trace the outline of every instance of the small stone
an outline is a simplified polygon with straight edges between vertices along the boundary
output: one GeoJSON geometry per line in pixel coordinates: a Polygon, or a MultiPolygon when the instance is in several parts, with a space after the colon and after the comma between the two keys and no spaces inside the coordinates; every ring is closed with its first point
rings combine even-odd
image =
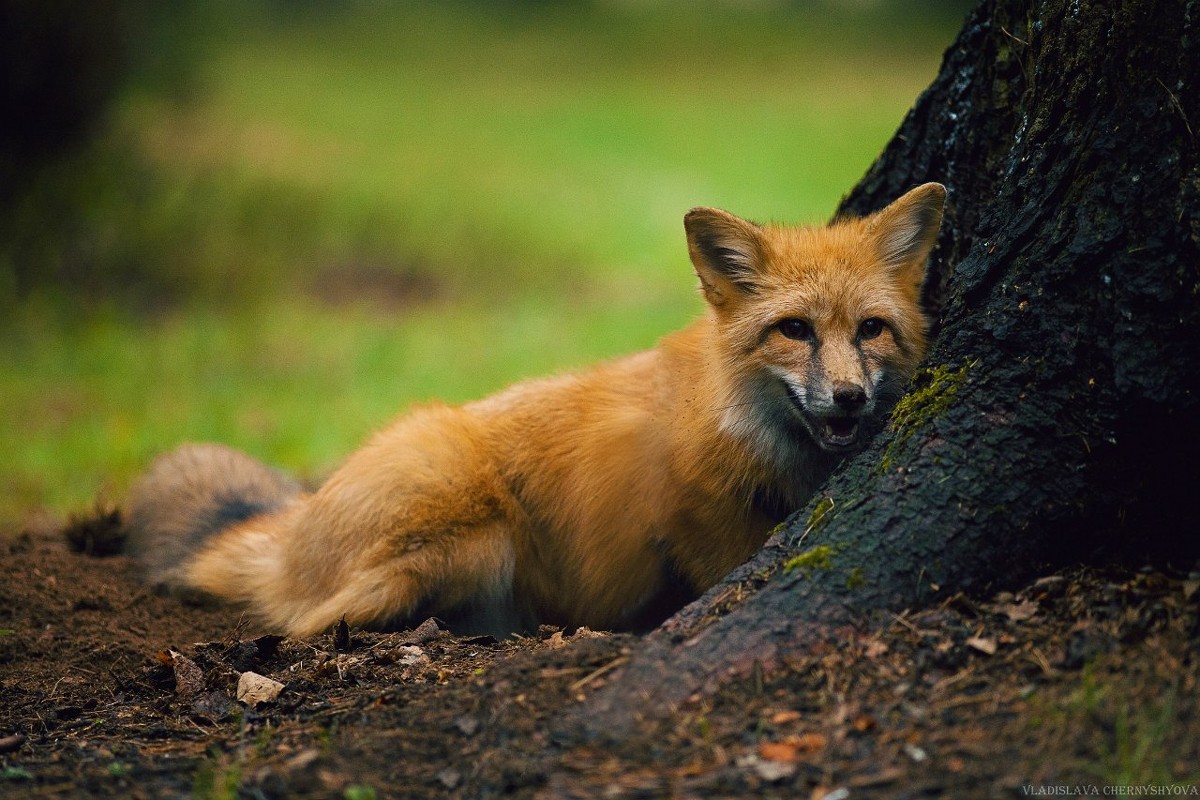
{"type": "Polygon", "coordinates": [[[423,666],[430,663],[430,659],[420,647],[413,645],[402,645],[397,648],[396,653],[397,662],[402,665],[407,666],[423,666]]]}
{"type": "Polygon", "coordinates": [[[272,702],[276,699],[286,685],[256,673],[247,671],[241,674],[238,684],[236,697],[238,701],[252,707],[272,702]]]}
{"type": "Polygon", "coordinates": [[[445,635],[445,631],[440,627],[436,618],[430,617],[419,625],[406,637],[414,644],[422,644],[441,637],[445,635]]]}
{"type": "Polygon", "coordinates": [[[465,715],[458,717],[455,721],[455,727],[466,736],[473,736],[479,730],[480,724],[479,720],[471,716],[465,715]]]}
{"type": "Polygon", "coordinates": [[[799,768],[793,763],[764,759],[753,753],[739,758],[736,762],[738,766],[744,769],[752,770],[763,780],[769,783],[777,783],[794,776],[799,768]]]}
{"type": "Polygon", "coordinates": [[[780,782],[794,776],[797,771],[797,765],[793,763],[770,760],[760,760],[753,766],[760,778],[769,783],[780,782]]]}

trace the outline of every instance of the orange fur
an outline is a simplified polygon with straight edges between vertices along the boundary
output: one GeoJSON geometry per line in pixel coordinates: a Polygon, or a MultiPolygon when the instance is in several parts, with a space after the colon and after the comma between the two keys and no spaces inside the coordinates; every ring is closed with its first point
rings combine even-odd
{"type": "MultiPolygon", "coordinates": [[[[315,492],[304,495],[281,485],[260,512],[213,532],[203,525],[192,531],[166,512],[179,506],[178,474],[210,446],[190,446],[164,457],[133,492],[134,540],[144,553],[166,548],[181,562],[159,570],[156,577],[241,603],[291,635],[308,635],[325,629],[342,617],[359,626],[395,626],[427,612],[450,618],[460,629],[508,633],[546,622],[606,628],[636,626],[707,588],[760,547],[772,526],[802,504],[841,459],[858,449],[880,422],[924,354],[927,322],[919,307],[920,288],[940,221],[944,188],[926,183],[877,214],[816,229],[756,225],[715,209],[695,209],[685,218],[690,253],[709,305],[706,316],[647,351],[574,374],[522,383],[476,403],[419,408],[376,435],[315,492]]],[[[223,458],[219,482],[200,468],[185,492],[211,481],[226,496],[244,471],[261,485],[265,468],[223,458]]]]}

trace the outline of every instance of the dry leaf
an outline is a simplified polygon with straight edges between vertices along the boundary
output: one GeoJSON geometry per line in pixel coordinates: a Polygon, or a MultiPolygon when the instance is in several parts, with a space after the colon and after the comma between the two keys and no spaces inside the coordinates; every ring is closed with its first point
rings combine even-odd
{"type": "Polygon", "coordinates": [[[204,676],[202,671],[195,662],[183,655],[174,651],[168,651],[176,683],[175,692],[182,697],[191,697],[200,693],[204,688],[204,676]]]}
{"type": "Polygon", "coordinates": [[[868,715],[861,715],[852,722],[851,727],[856,731],[861,733],[866,732],[875,728],[877,724],[875,719],[868,715]]]}
{"type": "Polygon", "coordinates": [[[998,645],[995,639],[982,637],[972,637],[966,640],[967,646],[972,648],[987,655],[994,655],[997,650],[998,645]]]}
{"type": "Polygon", "coordinates": [[[888,645],[882,641],[877,639],[872,639],[867,645],[865,649],[865,656],[871,659],[875,659],[889,651],[888,645]]]}
{"type": "Polygon", "coordinates": [[[1010,604],[1000,607],[1009,619],[1015,622],[1025,621],[1033,617],[1038,612],[1039,608],[1038,604],[1034,601],[1027,600],[1020,603],[1010,604]]]}
{"type": "Polygon", "coordinates": [[[798,761],[803,754],[810,753],[822,750],[826,747],[827,739],[822,733],[810,732],[796,736],[790,736],[781,741],[759,743],[758,754],[761,759],[779,762],[790,763],[798,761]]]}
{"type": "Polygon", "coordinates": [[[794,737],[789,737],[788,742],[794,744],[799,751],[803,752],[813,752],[822,750],[826,747],[827,739],[823,734],[815,732],[810,732],[794,737]]]}
{"type": "Polygon", "coordinates": [[[787,742],[762,742],[758,748],[758,754],[760,758],[772,761],[790,763],[798,761],[800,753],[799,748],[794,744],[787,742]]]}
{"type": "Polygon", "coordinates": [[[777,725],[781,725],[797,721],[803,717],[800,712],[792,710],[784,710],[776,713],[770,717],[770,723],[777,725]]]}
{"type": "Polygon", "coordinates": [[[604,638],[610,636],[608,632],[594,631],[585,626],[579,626],[571,637],[584,639],[593,638],[604,638]]]}
{"type": "Polygon", "coordinates": [[[851,795],[848,787],[840,787],[834,788],[818,786],[813,789],[810,800],[848,800],[851,795]]]}
{"type": "Polygon", "coordinates": [[[344,615],[335,626],[333,634],[333,641],[334,649],[339,652],[348,652],[351,648],[351,641],[350,630],[344,615]]]}

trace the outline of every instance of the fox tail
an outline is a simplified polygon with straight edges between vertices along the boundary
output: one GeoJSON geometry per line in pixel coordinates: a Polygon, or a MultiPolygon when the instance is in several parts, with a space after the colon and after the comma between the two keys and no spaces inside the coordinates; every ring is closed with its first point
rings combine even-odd
{"type": "Polygon", "coordinates": [[[216,444],[187,444],[157,458],[146,473],[137,480],[131,490],[126,505],[126,550],[144,565],[147,580],[158,588],[173,592],[186,592],[189,588],[184,576],[189,561],[210,538],[233,525],[280,509],[302,493],[302,486],[240,451],[216,444]]]}

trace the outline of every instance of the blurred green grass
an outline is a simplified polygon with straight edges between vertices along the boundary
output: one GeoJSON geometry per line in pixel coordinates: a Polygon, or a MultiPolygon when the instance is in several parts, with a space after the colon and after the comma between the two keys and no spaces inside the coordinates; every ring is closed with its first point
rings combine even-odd
{"type": "Polygon", "coordinates": [[[150,84],[126,92],[104,137],[48,174],[22,209],[26,247],[70,279],[36,289],[1,323],[0,518],[16,522],[38,507],[60,512],[85,506],[99,493],[117,500],[151,455],[182,440],[222,440],[302,475],[322,475],[372,430],[413,402],[469,400],[514,380],[645,347],[700,312],[682,235],[681,215],[694,205],[717,205],[751,218],[820,222],[867,168],[929,79],[959,23],[952,12],[897,18],[830,5],[540,4],[359,4],[280,15],[256,6],[220,14],[203,37],[189,92],[172,93],[150,84]],[[68,225],[46,211],[61,201],[84,208],[68,225]]]}

